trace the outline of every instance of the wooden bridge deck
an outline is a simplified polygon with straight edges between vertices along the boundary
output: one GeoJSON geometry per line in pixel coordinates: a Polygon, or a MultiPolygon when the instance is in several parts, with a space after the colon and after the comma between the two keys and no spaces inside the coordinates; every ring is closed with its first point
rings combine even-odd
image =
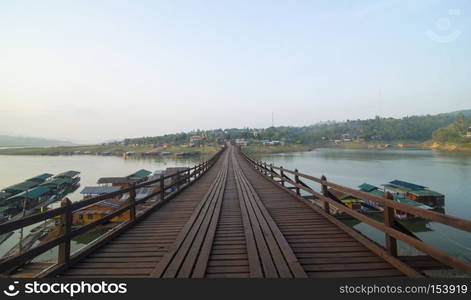
{"type": "Polygon", "coordinates": [[[255,278],[356,277],[396,277],[404,274],[368,249],[342,229],[284,190],[275,186],[250,166],[233,147],[229,147],[210,170],[200,179],[152,214],[65,271],[59,276],[68,277],[132,277],[255,278]]]}

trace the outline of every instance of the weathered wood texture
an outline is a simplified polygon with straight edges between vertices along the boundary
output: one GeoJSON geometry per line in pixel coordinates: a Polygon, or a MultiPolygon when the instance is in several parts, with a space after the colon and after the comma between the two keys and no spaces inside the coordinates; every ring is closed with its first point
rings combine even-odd
{"type": "Polygon", "coordinates": [[[209,278],[262,278],[345,277],[394,277],[405,275],[380,257],[376,255],[340,228],[285,191],[276,187],[248,164],[233,147],[229,147],[210,171],[197,182],[140,222],[62,273],[66,277],[151,277],[174,278],[178,277],[209,278]]]}

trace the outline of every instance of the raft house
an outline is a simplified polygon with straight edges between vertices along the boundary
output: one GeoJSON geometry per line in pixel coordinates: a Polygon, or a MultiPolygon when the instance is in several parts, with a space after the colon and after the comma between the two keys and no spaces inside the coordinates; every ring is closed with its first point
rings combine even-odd
{"type": "MultiPolygon", "coordinates": [[[[360,191],[364,192],[369,193],[382,198],[386,198],[387,191],[382,190],[378,187],[367,183],[364,183],[359,186],[360,191]]],[[[409,205],[428,210],[432,210],[433,207],[426,205],[422,203],[395,196],[396,195],[392,194],[392,199],[389,199],[403,204],[409,205]]],[[[376,202],[365,199],[363,199],[363,205],[376,209],[383,212],[384,209],[381,204],[376,202]]],[[[415,215],[411,215],[401,211],[394,209],[395,215],[397,217],[400,219],[408,219],[415,218],[415,215]]]]}
{"type": "Polygon", "coordinates": [[[389,192],[395,197],[399,199],[411,200],[417,202],[436,208],[443,207],[444,205],[444,195],[435,191],[433,191],[424,186],[404,181],[398,180],[393,180],[388,183],[383,185],[385,192],[389,192]]]}
{"type": "MultiPolygon", "coordinates": [[[[149,180],[154,180],[159,178],[163,175],[167,175],[176,173],[180,171],[188,170],[188,168],[182,168],[167,168],[165,171],[159,170],[153,172],[143,169],[137,171],[125,177],[103,177],[98,179],[97,184],[100,186],[86,186],[81,192],[84,196],[84,200],[92,197],[110,193],[129,187],[133,184],[140,183],[149,180]]],[[[73,225],[82,225],[90,223],[107,215],[126,204],[129,198],[129,193],[127,193],[116,197],[104,200],[92,205],[85,207],[74,213],[73,220],[73,225]]],[[[136,190],[136,200],[142,199],[151,193],[160,190],[160,184],[156,183],[136,190]]],[[[129,213],[127,212],[115,217],[110,220],[110,222],[121,222],[129,219],[129,213]]],[[[173,184],[176,180],[180,180],[182,176],[177,176],[165,180],[163,184],[167,187],[173,184]]],[[[176,187],[166,189],[166,193],[174,191],[176,187]]]]}
{"type": "MultiPolygon", "coordinates": [[[[338,201],[342,203],[349,208],[357,211],[361,211],[362,207],[362,200],[352,195],[336,190],[332,188],[327,189],[331,195],[338,201]]],[[[335,215],[343,215],[345,214],[336,208],[337,207],[332,206],[330,208],[332,214],[335,215]]]]}
{"type": "MultiPolygon", "coordinates": [[[[147,180],[152,173],[144,168],[124,177],[103,177],[98,179],[97,184],[100,186],[86,186],[80,193],[84,196],[84,200],[93,197],[115,192],[116,191],[130,187],[133,184],[139,183],[147,180]]],[[[104,200],[92,205],[85,207],[73,214],[73,225],[85,225],[95,221],[111,213],[126,204],[130,194],[124,194],[116,197],[104,200]]],[[[111,219],[110,222],[122,222],[129,219],[129,212],[125,212],[111,219]]],[[[145,196],[148,189],[147,187],[144,192],[139,188],[136,195],[136,199],[139,199],[145,196]]]]}

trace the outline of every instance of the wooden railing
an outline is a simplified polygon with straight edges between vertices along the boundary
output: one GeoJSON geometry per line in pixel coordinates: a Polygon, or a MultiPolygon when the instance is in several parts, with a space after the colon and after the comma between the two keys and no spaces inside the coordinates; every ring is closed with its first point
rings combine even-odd
{"type": "Polygon", "coordinates": [[[56,217],[60,217],[60,232],[59,236],[27,251],[6,259],[0,263],[0,273],[5,275],[20,266],[30,261],[41,254],[53,248],[58,246],[58,256],[57,263],[43,273],[43,276],[54,274],[65,269],[108,241],[171,199],[177,194],[198,179],[213,166],[225,148],[223,148],[210,159],[187,169],[153,180],[141,183],[110,193],[72,203],[69,199],[65,198],[61,203],[61,207],[2,224],[0,224],[0,235],[56,217]],[[104,200],[114,198],[129,193],[129,201],[123,206],[109,214],[93,222],[75,229],[72,228],[72,217],[75,212],[86,207],[104,200]],[[107,223],[113,218],[122,214],[129,211],[129,220],[121,223],[91,243],[71,255],[71,249],[70,244],[72,239],[100,225],[107,223]],[[153,192],[140,199],[136,199],[136,190],[140,188],[158,185],[160,187],[153,192]],[[136,206],[142,204],[152,198],[158,198],[158,201],[147,207],[140,214],[136,214],[136,206]],[[177,177],[170,185],[165,185],[165,181],[177,177]],[[173,187],[177,189],[172,192],[166,192],[173,187]]]}
{"type": "Polygon", "coordinates": [[[348,215],[381,231],[385,234],[386,244],[385,251],[377,250],[378,245],[368,238],[355,230],[355,232],[349,231],[361,242],[372,250],[377,251],[379,256],[386,256],[397,257],[397,239],[429,255],[444,264],[458,270],[471,271],[471,263],[448,254],[425,243],[416,237],[405,232],[396,226],[394,218],[394,209],[428,220],[444,224],[464,231],[471,232],[471,221],[404,204],[385,198],[380,197],[331,182],[324,176],[320,178],[301,173],[297,170],[290,170],[260,161],[255,161],[243,152],[241,154],[249,164],[264,176],[313,208],[341,227],[347,229],[345,225],[331,215],[331,206],[348,215]],[[333,198],[328,189],[329,187],[341,192],[354,196],[360,199],[376,202],[384,208],[384,222],[380,222],[350,208],[333,198]],[[307,180],[321,185],[318,192],[306,184],[307,180]],[[319,206],[306,199],[315,199],[321,202],[319,206]],[[307,195],[300,195],[303,190],[307,195]]]}

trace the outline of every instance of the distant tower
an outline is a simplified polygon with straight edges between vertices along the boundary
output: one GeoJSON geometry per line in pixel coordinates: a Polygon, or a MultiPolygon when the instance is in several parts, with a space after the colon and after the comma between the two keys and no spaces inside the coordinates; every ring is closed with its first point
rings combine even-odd
{"type": "Polygon", "coordinates": [[[272,112],[272,127],[274,127],[274,112],[272,112]]]}

